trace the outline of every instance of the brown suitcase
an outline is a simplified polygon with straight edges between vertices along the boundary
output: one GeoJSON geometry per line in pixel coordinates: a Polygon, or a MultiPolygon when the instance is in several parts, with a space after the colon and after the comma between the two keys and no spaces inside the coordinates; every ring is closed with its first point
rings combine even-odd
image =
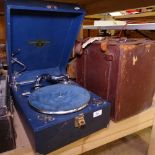
{"type": "Polygon", "coordinates": [[[108,100],[112,103],[112,119],[116,121],[121,120],[138,113],[151,106],[154,93],[155,89],[155,42],[149,40],[141,39],[110,39],[107,41],[97,41],[89,45],[83,50],[83,54],[77,58],[77,82],[91,91],[104,98],[108,100]]]}

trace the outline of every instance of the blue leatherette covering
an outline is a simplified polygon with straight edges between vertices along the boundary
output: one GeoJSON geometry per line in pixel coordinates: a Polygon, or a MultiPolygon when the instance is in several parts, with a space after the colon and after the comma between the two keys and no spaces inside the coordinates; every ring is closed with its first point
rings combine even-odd
{"type": "Polygon", "coordinates": [[[19,75],[17,78],[18,81],[23,81],[28,74],[30,78],[36,78],[36,71],[38,71],[40,75],[46,72],[44,70],[53,75],[54,74],[66,73],[66,68],[68,60],[72,51],[73,46],[81,26],[83,19],[85,13],[83,9],[76,5],[69,5],[57,3],[41,1],[17,0],[7,0],[6,12],[7,20],[6,18],[7,32],[7,46],[9,69],[9,75],[12,76],[23,68],[17,63],[12,64],[12,58],[15,54],[15,58],[16,58],[26,66],[25,72],[23,72],[21,78],[19,75]]]}

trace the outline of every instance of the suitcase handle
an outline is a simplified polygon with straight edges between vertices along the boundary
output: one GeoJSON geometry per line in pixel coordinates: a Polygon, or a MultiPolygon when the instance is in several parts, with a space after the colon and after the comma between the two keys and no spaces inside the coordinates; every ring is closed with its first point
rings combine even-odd
{"type": "Polygon", "coordinates": [[[105,56],[105,59],[108,61],[113,61],[113,56],[114,55],[110,54],[109,53],[108,45],[109,41],[110,40],[106,39],[102,42],[101,43],[101,49],[105,56]]]}
{"type": "Polygon", "coordinates": [[[82,41],[76,41],[73,51],[74,53],[78,55],[82,55],[84,51],[85,47],[86,49],[87,47],[88,46],[94,42],[96,41],[100,41],[106,38],[102,37],[95,37],[89,38],[91,37],[87,38],[82,41]]]}
{"type": "Polygon", "coordinates": [[[105,54],[105,60],[108,61],[113,61],[113,55],[109,54],[105,54]]]}
{"type": "MultiPolygon", "coordinates": [[[[86,43],[86,47],[90,44],[92,43],[97,40],[101,40],[104,38],[98,37],[100,38],[94,38],[93,42],[92,41],[92,40],[89,42],[90,38],[87,38],[81,42],[80,41],[76,41],[73,51],[74,53],[78,55],[82,55],[84,53],[84,49],[82,47],[83,44],[87,42],[89,43],[87,45],[86,43]]],[[[109,61],[113,61],[113,55],[109,54],[108,45],[108,40],[106,39],[105,41],[101,43],[101,49],[104,53],[104,56],[105,60],[109,61]]]]}
{"type": "Polygon", "coordinates": [[[87,38],[82,41],[80,41],[76,40],[73,50],[73,53],[78,55],[82,55],[83,53],[84,52],[82,47],[83,43],[84,43],[90,39],[91,38],[87,38]]]}

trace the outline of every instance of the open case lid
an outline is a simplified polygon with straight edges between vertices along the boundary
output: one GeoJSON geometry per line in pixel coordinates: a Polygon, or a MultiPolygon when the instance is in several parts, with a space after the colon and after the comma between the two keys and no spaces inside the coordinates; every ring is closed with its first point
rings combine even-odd
{"type": "Polygon", "coordinates": [[[19,78],[19,81],[26,80],[30,79],[37,76],[38,74],[42,74],[47,72],[50,74],[57,74],[57,75],[66,73],[66,68],[69,57],[72,51],[73,46],[79,31],[85,14],[83,9],[76,5],[59,3],[43,1],[16,0],[8,0],[6,3],[6,11],[7,33],[7,49],[9,70],[9,74],[11,77],[16,75],[17,79],[19,78]]]}

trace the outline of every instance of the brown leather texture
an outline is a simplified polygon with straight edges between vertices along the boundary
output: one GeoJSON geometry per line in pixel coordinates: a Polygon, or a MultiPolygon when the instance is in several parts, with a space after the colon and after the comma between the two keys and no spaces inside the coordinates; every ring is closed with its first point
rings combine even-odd
{"type": "Polygon", "coordinates": [[[112,104],[112,111],[111,116],[114,121],[118,121],[127,118],[140,112],[146,109],[151,106],[154,93],[155,89],[155,42],[149,40],[141,39],[128,39],[124,40],[118,39],[109,39],[106,49],[109,51],[104,52],[101,48],[104,43],[97,41],[93,43],[83,50],[83,54],[77,58],[77,82],[81,85],[105,99],[109,100],[112,104]]]}

